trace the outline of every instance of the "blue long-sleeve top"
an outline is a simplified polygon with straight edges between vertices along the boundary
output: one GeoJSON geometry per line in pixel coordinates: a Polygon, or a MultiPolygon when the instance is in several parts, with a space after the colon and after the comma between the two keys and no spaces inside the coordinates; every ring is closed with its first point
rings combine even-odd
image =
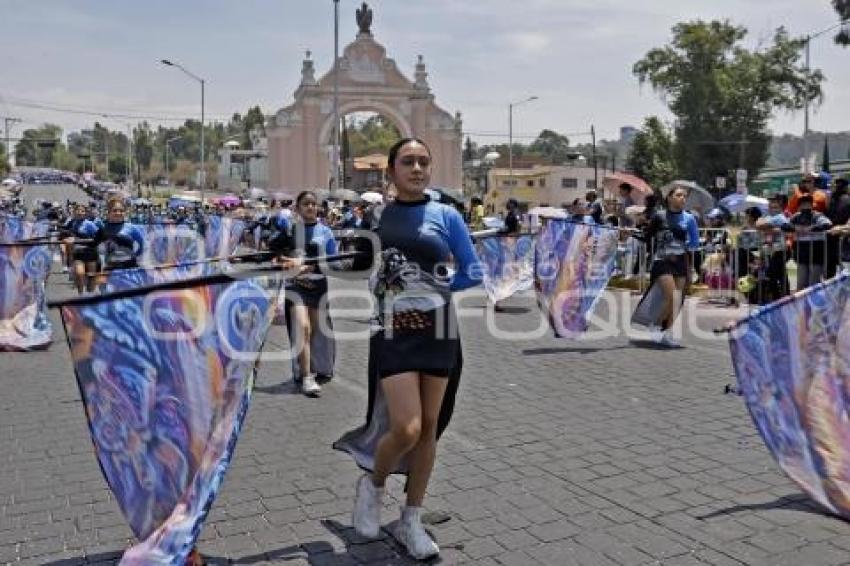
{"type": "Polygon", "coordinates": [[[658,211],[651,218],[644,232],[647,237],[655,240],[655,251],[657,258],[672,255],[679,255],[699,249],[699,232],[695,217],[688,212],[658,211]]]}
{"type": "Polygon", "coordinates": [[[459,291],[480,284],[483,279],[483,271],[471,240],[469,232],[461,216],[454,208],[434,202],[427,198],[420,201],[408,202],[396,200],[387,205],[381,214],[377,230],[383,249],[395,248],[402,252],[409,261],[417,263],[422,271],[433,273],[438,265],[448,263],[453,257],[456,264],[456,271],[449,283],[450,290],[459,291]]]}
{"type": "Polygon", "coordinates": [[[139,257],[143,253],[145,236],[142,230],[136,225],[126,221],[117,223],[104,222],[100,227],[94,239],[99,244],[104,244],[107,261],[128,261],[139,257]]]}

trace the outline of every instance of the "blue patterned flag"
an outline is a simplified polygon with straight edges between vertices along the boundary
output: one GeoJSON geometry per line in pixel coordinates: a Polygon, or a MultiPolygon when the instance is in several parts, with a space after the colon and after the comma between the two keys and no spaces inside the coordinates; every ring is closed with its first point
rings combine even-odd
{"type": "Polygon", "coordinates": [[[246,224],[241,220],[217,216],[214,215],[209,217],[204,236],[206,258],[226,256],[234,253],[242,239],[246,224]]]}
{"type": "MultiPolygon", "coordinates": [[[[269,325],[274,292],[267,293],[257,279],[155,292],[138,297],[101,300],[92,304],[66,304],[60,308],[97,458],[109,487],[139,543],[124,554],[122,564],[183,564],[193,547],[228,467],[250,400],[256,364],[269,325]]],[[[219,268],[206,264],[166,269],[131,269],[112,272],[102,290],[108,292],[136,288],[215,272],[219,268]]]]}
{"type": "MultiPolygon", "coordinates": [[[[0,245],[0,350],[24,351],[45,348],[52,342],[53,334],[52,325],[46,311],[45,284],[50,271],[51,257],[48,245],[0,245]]],[[[47,223],[32,223],[13,216],[0,216],[0,243],[9,244],[31,238],[37,238],[45,235],[49,227],[47,223]]]]}
{"type": "Polygon", "coordinates": [[[508,298],[518,292],[532,288],[534,279],[534,237],[530,235],[495,235],[478,239],[476,246],[480,260],[485,269],[484,278],[484,286],[490,300],[494,303],[508,298]]]}
{"type": "Polygon", "coordinates": [[[610,226],[570,222],[566,220],[550,220],[538,235],[535,255],[535,278],[538,289],[538,300],[557,337],[573,337],[586,331],[589,325],[588,318],[613,273],[618,243],[618,231],[610,226]]]}
{"type": "Polygon", "coordinates": [[[831,511],[850,519],[850,399],[847,394],[850,369],[850,275],[843,274],[825,283],[812,287],[758,310],[735,326],[730,335],[730,349],[739,389],[753,420],[769,451],[784,472],[810,496],[831,511]]]}
{"type": "Polygon", "coordinates": [[[204,228],[200,233],[194,226],[183,224],[162,224],[144,225],[146,245],[140,263],[147,266],[162,265],[175,265],[213,258],[225,257],[234,254],[242,238],[246,223],[239,220],[210,215],[204,228]]]}

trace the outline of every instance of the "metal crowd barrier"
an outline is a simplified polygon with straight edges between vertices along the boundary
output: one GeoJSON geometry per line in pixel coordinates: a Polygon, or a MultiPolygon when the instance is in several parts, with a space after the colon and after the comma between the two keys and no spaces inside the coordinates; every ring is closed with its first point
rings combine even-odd
{"type": "MultiPolygon", "coordinates": [[[[734,231],[727,228],[701,228],[699,249],[690,253],[693,279],[691,283],[707,286],[706,300],[713,303],[737,305],[743,302],[750,305],[767,304],[795,291],[817,283],[835,275],[839,270],[850,269],[850,236],[833,236],[823,232],[784,232],[778,229],[769,230],[746,228],[734,231]]],[[[628,236],[620,245],[617,268],[625,279],[637,279],[639,292],[643,293],[649,284],[653,258],[650,245],[628,236]]]]}

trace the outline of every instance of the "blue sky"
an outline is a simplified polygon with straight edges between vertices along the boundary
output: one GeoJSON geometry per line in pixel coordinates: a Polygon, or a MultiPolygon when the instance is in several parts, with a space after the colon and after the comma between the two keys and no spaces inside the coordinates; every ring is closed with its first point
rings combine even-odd
{"type": "MultiPolygon", "coordinates": [[[[373,0],[373,33],[410,78],[418,54],[424,54],[437,103],[450,112],[461,110],[467,132],[507,134],[507,103],[535,94],[541,98],[514,111],[514,131],[518,136],[533,135],[546,127],[567,133],[587,131],[593,122],[601,138],[615,138],[621,125],[639,125],[648,114],[670,115],[650,87],[640,87],[631,73],[632,64],[652,48],[667,43],[674,23],[689,19],[727,18],[750,29],[750,44],[767,39],[779,24],[798,34],[817,31],[838,21],[828,0],[522,0],[373,0]]],[[[0,0],[3,39],[0,72],[0,115],[23,117],[27,128],[49,120],[71,130],[92,123],[93,117],[15,106],[23,100],[100,111],[166,116],[197,116],[199,87],[178,71],[156,64],[161,57],[178,61],[207,80],[207,116],[223,117],[258,103],[267,114],[291,103],[305,49],[311,49],[319,75],[331,65],[333,46],[332,0],[0,0]]],[[[827,73],[825,104],[812,115],[812,130],[850,131],[850,49],[840,49],[825,35],[812,43],[812,63],[827,73]]],[[[360,1],[340,0],[340,36],[343,47],[357,35],[353,14],[360,1]]],[[[776,133],[803,131],[801,114],[777,116],[772,125],[776,133]]],[[[128,120],[106,119],[111,128],[122,129],[128,120]]],[[[580,135],[571,135],[574,142],[588,141],[580,135]]]]}

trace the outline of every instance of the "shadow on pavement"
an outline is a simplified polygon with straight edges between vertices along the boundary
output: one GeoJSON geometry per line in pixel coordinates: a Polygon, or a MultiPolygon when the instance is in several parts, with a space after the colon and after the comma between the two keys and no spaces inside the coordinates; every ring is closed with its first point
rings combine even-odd
{"type": "Polygon", "coordinates": [[[542,355],[564,353],[571,353],[590,354],[609,351],[625,349],[629,349],[630,345],[618,345],[620,346],[608,347],[550,347],[526,349],[522,350],[522,354],[528,356],[542,355]]]}
{"type": "Polygon", "coordinates": [[[495,312],[502,314],[524,314],[532,311],[531,307],[506,306],[499,306],[501,307],[495,308],[495,312]]]}
{"type": "Polygon", "coordinates": [[[273,395],[302,395],[300,385],[295,384],[291,379],[275,385],[265,386],[254,385],[254,392],[273,395]]]}
{"type": "Polygon", "coordinates": [[[850,522],[850,520],[830,512],[813,500],[804,495],[792,495],[778,498],[773,501],[754,504],[741,504],[718,510],[704,515],[694,517],[699,520],[703,520],[715,518],[721,516],[750,511],[758,511],[778,509],[798,511],[831,518],[836,518],[846,522],[850,522]]]}

